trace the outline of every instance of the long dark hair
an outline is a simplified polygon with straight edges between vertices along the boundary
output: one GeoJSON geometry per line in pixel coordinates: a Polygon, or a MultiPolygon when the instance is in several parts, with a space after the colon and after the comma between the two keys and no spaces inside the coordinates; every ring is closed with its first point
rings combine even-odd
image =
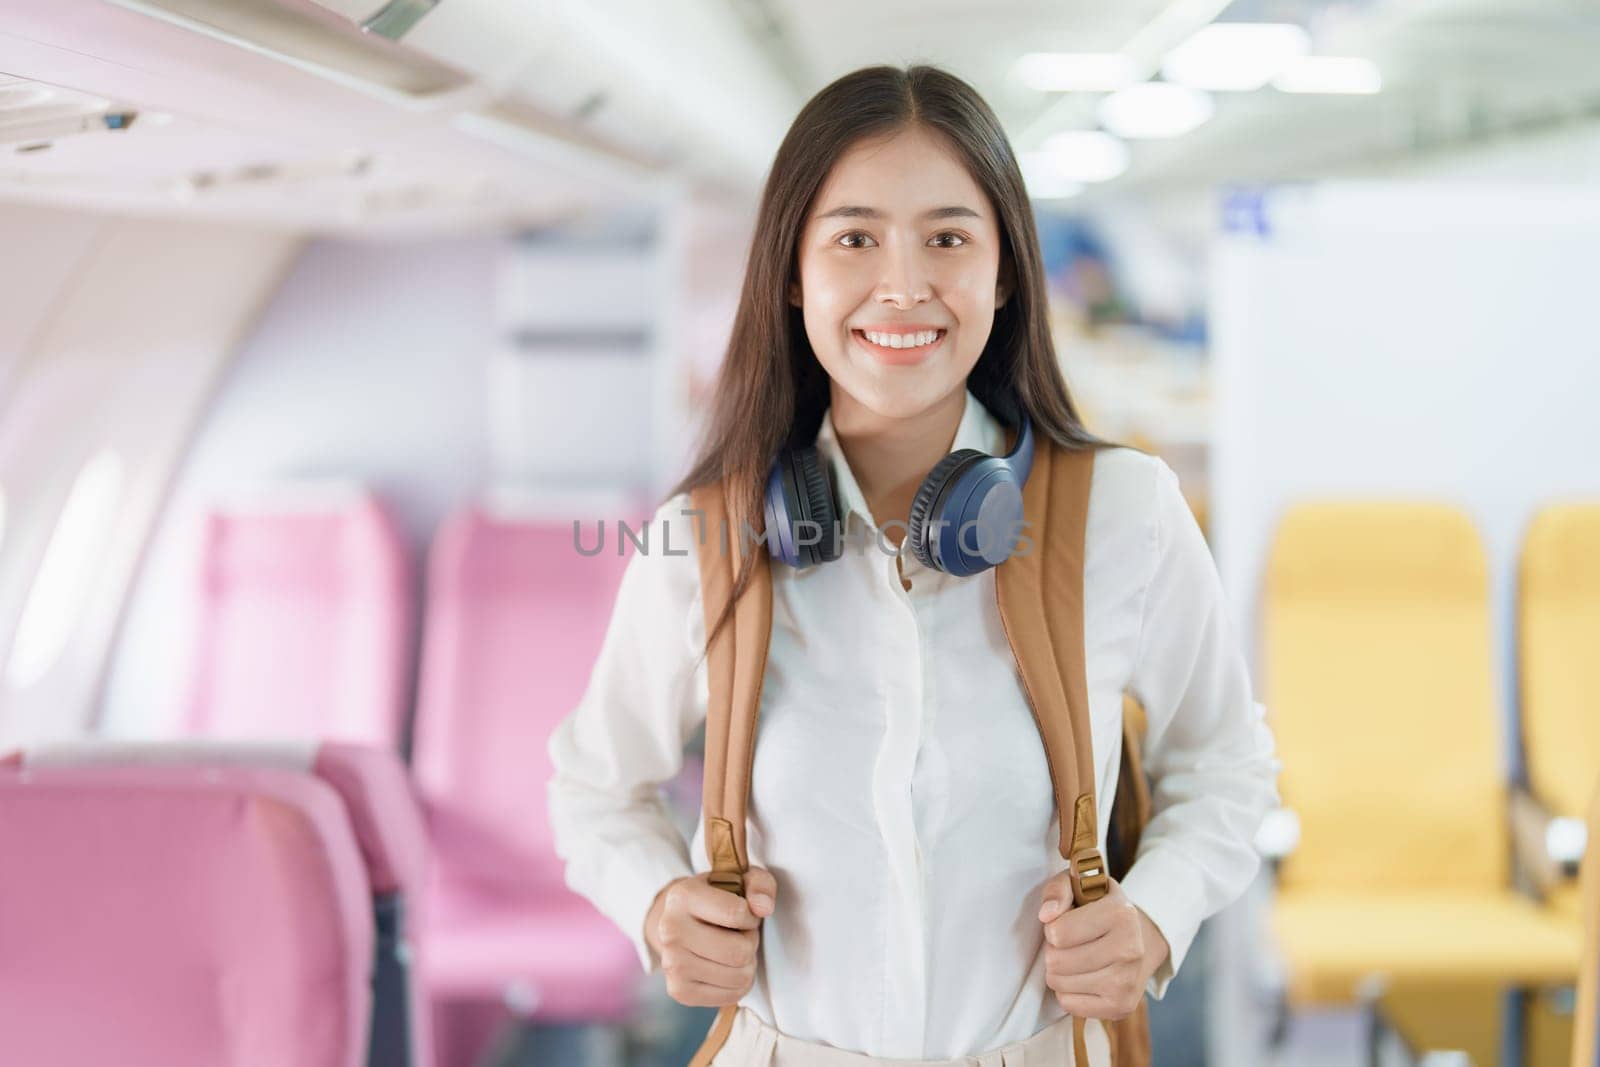
{"type": "MultiPolygon", "coordinates": [[[[859,141],[919,126],[943,136],[987,196],[999,219],[1002,242],[999,273],[1013,282],[1006,302],[996,312],[990,337],[967,380],[967,387],[998,417],[1015,427],[1021,407],[1030,417],[1038,448],[1048,440],[1068,449],[1110,447],[1084,428],[1060,371],[1049,328],[1044,275],[1033,215],[1015,154],[992,110],[968,83],[934,66],[917,65],[904,69],[877,65],[845,75],[818,92],[801,110],[778,149],[763,190],[744,281],[730,340],[714,388],[713,405],[694,463],[667,497],[728,479],[730,536],[738,536],[741,520],[759,529],[767,472],[777,451],[792,442],[810,443],[829,402],[829,378],[809,346],[801,310],[788,303],[790,285],[797,275],[797,245],[813,202],[836,160],[859,141]]],[[[728,604],[706,636],[707,649],[731,616],[733,604],[746,590],[757,554],[746,552],[728,604]]]]}

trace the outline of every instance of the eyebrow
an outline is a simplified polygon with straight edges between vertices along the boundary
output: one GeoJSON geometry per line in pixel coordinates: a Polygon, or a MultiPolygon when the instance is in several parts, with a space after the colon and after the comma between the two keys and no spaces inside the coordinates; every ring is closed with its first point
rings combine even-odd
{"type": "MultiPolygon", "coordinates": [[[[855,218],[880,219],[884,217],[883,213],[872,207],[853,205],[844,205],[816,216],[818,218],[848,217],[855,218]]],[[[953,205],[931,209],[923,214],[923,219],[937,219],[963,217],[980,218],[979,213],[965,206],[953,205]]]]}

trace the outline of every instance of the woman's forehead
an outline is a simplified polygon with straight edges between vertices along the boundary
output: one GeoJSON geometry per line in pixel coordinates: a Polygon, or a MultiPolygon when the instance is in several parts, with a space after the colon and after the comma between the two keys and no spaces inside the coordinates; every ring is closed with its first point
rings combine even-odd
{"type": "Polygon", "coordinates": [[[854,144],[835,163],[816,198],[812,218],[844,214],[864,218],[920,220],[944,212],[943,217],[959,217],[947,209],[966,208],[967,219],[991,216],[984,193],[951,148],[940,139],[918,128],[854,144]]]}

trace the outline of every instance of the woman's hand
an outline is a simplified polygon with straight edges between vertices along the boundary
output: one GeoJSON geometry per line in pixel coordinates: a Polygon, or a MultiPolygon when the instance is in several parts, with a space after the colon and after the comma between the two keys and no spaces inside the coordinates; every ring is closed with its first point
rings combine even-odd
{"type": "Polygon", "coordinates": [[[776,881],[768,870],[752,867],[745,873],[745,898],[711,885],[707,873],[676,879],[659,891],[645,922],[645,939],[660,961],[670,997],[687,1006],[723,1006],[737,1003],[753,984],[759,943],[759,923],[775,909],[776,881]]]}
{"type": "Polygon", "coordinates": [[[1113,1021],[1130,1015],[1139,1008],[1148,980],[1168,957],[1169,945],[1154,923],[1125,895],[1115,879],[1104,897],[1074,909],[1068,872],[1064,871],[1046,882],[1038,918],[1045,925],[1046,983],[1067,1015],[1113,1021]]]}

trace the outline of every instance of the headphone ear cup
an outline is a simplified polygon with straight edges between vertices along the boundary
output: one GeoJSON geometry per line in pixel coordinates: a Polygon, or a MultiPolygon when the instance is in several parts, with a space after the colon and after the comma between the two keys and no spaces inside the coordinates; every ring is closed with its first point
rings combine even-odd
{"type": "Polygon", "coordinates": [[[985,453],[974,449],[962,449],[948,454],[936,464],[919,487],[912,504],[907,534],[914,555],[925,567],[942,570],[934,558],[927,528],[937,505],[945,491],[966,468],[976,461],[987,458],[985,453]]]}
{"type": "Polygon", "coordinates": [[[793,486],[793,459],[787,452],[780,452],[769,468],[764,508],[766,543],[771,559],[793,566],[802,565],[794,544],[792,526],[802,504],[793,486]]]}
{"type": "Polygon", "coordinates": [[[805,518],[817,524],[820,529],[814,532],[811,528],[794,530],[797,544],[804,540],[799,549],[804,565],[834,561],[841,553],[841,547],[835,535],[837,513],[831,480],[825,465],[820,459],[814,446],[799,451],[795,458],[795,466],[797,487],[804,497],[805,518]],[[820,539],[811,544],[814,534],[820,534],[820,539]]]}

